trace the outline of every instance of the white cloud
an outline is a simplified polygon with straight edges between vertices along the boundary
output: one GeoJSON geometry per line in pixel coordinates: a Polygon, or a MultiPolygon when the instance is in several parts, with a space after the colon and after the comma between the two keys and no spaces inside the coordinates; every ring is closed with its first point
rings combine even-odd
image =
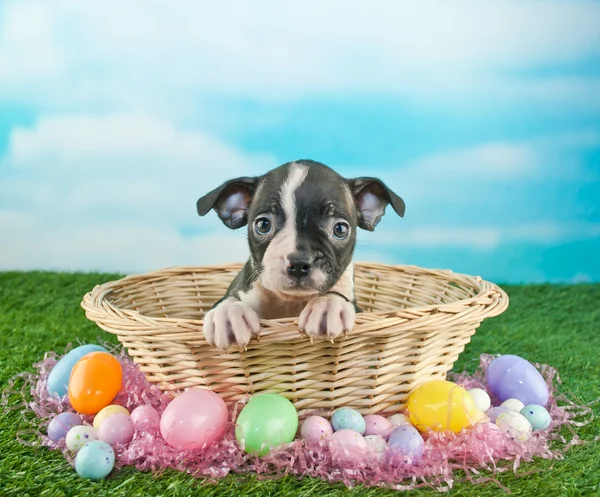
{"type": "MultiPolygon", "coordinates": [[[[482,250],[489,250],[498,248],[501,244],[530,244],[540,246],[552,246],[567,242],[590,240],[600,237],[600,223],[585,222],[573,223],[539,222],[508,226],[496,226],[492,225],[484,226],[426,226],[396,230],[379,230],[372,234],[366,235],[371,239],[366,243],[377,246],[419,248],[466,248],[482,250]]],[[[358,238],[362,242],[364,235],[358,238]]]]}
{"type": "MultiPolygon", "coordinates": [[[[0,90],[4,95],[51,107],[108,105],[182,112],[199,103],[192,96],[212,94],[249,96],[255,98],[277,98],[311,94],[370,91],[399,93],[429,99],[447,93],[468,95],[477,92],[511,98],[524,91],[523,83],[509,75],[518,69],[583,59],[600,51],[600,35],[597,28],[600,6],[593,2],[550,1],[546,2],[460,0],[453,3],[396,1],[321,1],[291,2],[230,0],[219,2],[180,1],[177,7],[153,0],[115,0],[96,5],[70,0],[49,3],[42,0],[7,0],[0,32],[0,90]]],[[[598,86],[597,79],[549,79],[544,89],[525,92],[543,98],[559,98],[573,105],[576,100],[594,102],[592,90],[598,86]]]]}
{"type": "Polygon", "coordinates": [[[36,269],[53,270],[142,272],[175,265],[203,265],[227,263],[244,260],[249,256],[243,233],[227,231],[224,227],[223,233],[184,237],[164,226],[152,227],[115,221],[109,224],[92,224],[63,223],[51,227],[42,221],[22,212],[0,211],[0,229],[4,239],[11,242],[0,244],[0,269],[25,270],[36,269]]]}

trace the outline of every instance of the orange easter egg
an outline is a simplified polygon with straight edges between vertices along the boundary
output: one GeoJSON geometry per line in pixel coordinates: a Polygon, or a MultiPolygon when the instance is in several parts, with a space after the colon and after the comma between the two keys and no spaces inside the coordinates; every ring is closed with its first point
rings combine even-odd
{"type": "Polygon", "coordinates": [[[72,406],[77,412],[87,415],[95,414],[111,403],[121,388],[122,382],[122,369],[120,364],[114,356],[104,352],[95,352],[86,355],[79,360],[72,369],[68,387],[68,395],[72,406]]]}

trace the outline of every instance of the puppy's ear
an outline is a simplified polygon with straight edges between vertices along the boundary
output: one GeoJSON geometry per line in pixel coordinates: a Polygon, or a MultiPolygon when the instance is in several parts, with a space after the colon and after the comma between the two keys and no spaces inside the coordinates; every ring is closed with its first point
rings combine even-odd
{"type": "Polygon", "coordinates": [[[380,180],[376,178],[364,177],[347,180],[358,210],[358,223],[359,227],[366,230],[373,231],[383,215],[384,215],[386,206],[390,203],[394,210],[400,217],[404,216],[405,208],[405,204],[403,200],[391,190],[380,180]]]}
{"type": "Polygon", "coordinates": [[[247,212],[260,178],[256,177],[242,177],[227,181],[220,186],[204,196],[197,201],[197,208],[199,216],[204,216],[213,208],[216,212],[225,225],[232,229],[237,229],[247,224],[247,212]]]}

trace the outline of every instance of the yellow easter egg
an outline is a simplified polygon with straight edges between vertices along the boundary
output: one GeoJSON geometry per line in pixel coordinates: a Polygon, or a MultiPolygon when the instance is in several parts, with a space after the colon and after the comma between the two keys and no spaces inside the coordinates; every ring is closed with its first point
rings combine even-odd
{"type": "Polygon", "coordinates": [[[98,429],[104,420],[108,417],[115,414],[122,413],[129,415],[128,411],[125,407],[118,405],[110,405],[105,407],[98,412],[94,418],[93,423],[94,428],[98,429]]]}
{"type": "Polygon", "coordinates": [[[434,380],[419,386],[410,394],[407,407],[410,419],[414,426],[421,431],[431,430],[436,431],[448,431],[459,432],[464,429],[471,426],[481,419],[481,412],[477,410],[472,398],[465,389],[451,382],[442,380],[434,380]]]}

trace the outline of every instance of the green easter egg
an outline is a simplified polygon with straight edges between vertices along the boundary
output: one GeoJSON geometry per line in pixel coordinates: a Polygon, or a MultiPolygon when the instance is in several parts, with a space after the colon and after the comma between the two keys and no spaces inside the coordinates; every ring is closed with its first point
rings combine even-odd
{"type": "Polygon", "coordinates": [[[292,442],[295,437],[298,427],[298,414],[293,404],[283,396],[276,394],[260,394],[252,397],[241,411],[236,422],[236,438],[241,447],[248,453],[262,456],[268,453],[270,449],[279,445],[292,442]]]}

